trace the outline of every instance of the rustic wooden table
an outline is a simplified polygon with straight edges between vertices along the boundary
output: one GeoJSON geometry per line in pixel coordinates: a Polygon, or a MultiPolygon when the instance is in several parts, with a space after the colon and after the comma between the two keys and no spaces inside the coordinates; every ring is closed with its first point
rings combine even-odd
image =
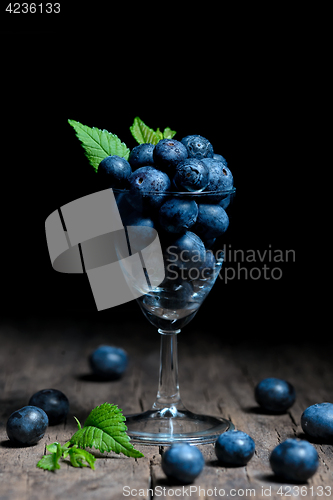
{"type": "Polygon", "coordinates": [[[237,428],[251,434],[256,444],[255,454],[246,467],[226,468],[217,462],[212,444],[200,446],[206,462],[204,469],[192,485],[183,488],[168,481],[161,468],[161,457],[164,447],[136,445],[144,454],[144,458],[136,459],[110,453],[103,455],[96,451],[96,471],[89,468],[77,469],[64,463],[55,473],[36,469],[36,464],[45,452],[45,445],[56,440],[65,443],[76,430],[75,415],[83,422],[93,407],[107,401],[118,405],[126,414],[148,409],[156,394],[159,358],[159,336],[138,311],[135,316],[114,310],[108,313],[94,314],[75,314],[64,317],[51,316],[42,318],[26,317],[2,320],[0,324],[0,374],[1,392],[0,421],[0,500],[51,499],[61,498],[78,499],[169,498],[173,497],[210,498],[228,497],[239,498],[333,498],[333,445],[323,443],[314,443],[320,458],[319,470],[308,482],[298,485],[280,482],[273,475],[269,465],[269,455],[277,444],[289,437],[305,438],[300,425],[300,417],[305,408],[314,403],[333,400],[332,346],[322,345],[316,340],[309,339],[307,343],[291,342],[286,335],[280,340],[273,335],[267,345],[254,329],[246,333],[248,338],[231,331],[231,339],[223,329],[214,333],[204,328],[200,322],[193,321],[179,336],[179,375],[182,400],[190,410],[230,418],[237,428]],[[45,436],[37,445],[26,448],[13,446],[6,436],[6,422],[10,414],[26,404],[33,393],[44,388],[56,388],[64,392],[70,400],[70,411],[66,423],[48,428],[45,436]],[[297,391],[297,400],[291,409],[282,415],[266,414],[257,407],[254,397],[254,387],[259,380],[269,376],[281,377],[291,382],[297,391]],[[87,360],[90,352],[102,342],[122,346],[128,351],[130,362],[125,375],[119,380],[112,382],[100,382],[91,376],[87,360]]]}

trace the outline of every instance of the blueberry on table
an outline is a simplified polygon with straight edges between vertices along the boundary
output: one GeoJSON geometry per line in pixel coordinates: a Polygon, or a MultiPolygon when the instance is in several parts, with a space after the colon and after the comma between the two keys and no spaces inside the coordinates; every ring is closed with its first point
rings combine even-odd
{"type": "Polygon", "coordinates": [[[215,452],[218,459],[220,461],[227,465],[238,466],[242,466],[247,464],[254,454],[255,448],[255,444],[252,438],[244,432],[237,430],[231,430],[220,435],[216,441],[215,446],[215,452]]]}
{"type": "Polygon", "coordinates": [[[192,158],[202,159],[203,158],[212,158],[214,153],[212,144],[209,141],[209,140],[199,135],[191,135],[184,137],[181,141],[185,146],[188,152],[188,156],[192,158]]]}
{"type": "Polygon", "coordinates": [[[196,221],[198,213],[198,206],[194,200],[186,200],[174,197],[174,198],[168,200],[162,204],[159,210],[159,223],[163,229],[172,233],[178,233],[183,232],[190,228],[196,221]]]}
{"type": "Polygon", "coordinates": [[[325,441],[333,441],[333,404],[328,402],[323,402],[323,403],[311,405],[304,411],[301,417],[301,425],[304,432],[310,436],[325,441]]]}
{"type": "Polygon", "coordinates": [[[91,368],[95,375],[106,380],[111,380],[120,378],[127,368],[128,362],[128,357],[126,351],[120,347],[105,345],[101,345],[91,353],[89,360],[91,368]]]}
{"type": "Polygon", "coordinates": [[[172,139],[161,139],[156,145],[153,153],[154,161],[157,167],[168,172],[172,171],[176,166],[179,163],[187,158],[188,154],[186,147],[180,142],[176,140],[172,139]]]}
{"type": "Polygon", "coordinates": [[[315,474],[319,465],[318,455],[316,449],[307,441],[296,439],[287,439],[276,447],[272,452],[270,456],[270,464],[273,471],[277,476],[286,481],[299,482],[304,482],[315,474]]]}
{"type": "Polygon", "coordinates": [[[176,165],[176,170],[175,174],[173,178],[173,182],[176,188],[181,191],[194,191],[199,192],[203,190],[208,184],[209,180],[209,171],[207,166],[201,161],[195,158],[188,158],[176,165]]]}
{"type": "Polygon", "coordinates": [[[220,205],[216,204],[198,204],[198,214],[196,222],[192,229],[196,233],[206,241],[220,236],[225,233],[228,228],[229,224],[229,218],[225,210],[220,205]]]}
{"type": "Polygon", "coordinates": [[[150,143],[143,143],[133,148],[130,153],[128,161],[131,166],[133,171],[140,167],[147,166],[154,166],[154,159],[153,157],[154,145],[150,143]]]}
{"type": "Polygon", "coordinates": [[[164,193],[170,189],[171,183],[168,175],[164,172],[160,171],[153,167],[145,166],[146,167],[141,167],[134,171],[129,178],[130,194],[128,198],[129,203],[136,209],[140,211],[147,210],[151,211],[159,207],[166,199],[164,193]]]}
{"type": "Polygon", "coordinates": [[[44,435],[49,422],[46,413],[40,408],[28,405],[12,413],[8,419],[6,429],[8,438],[16,444],[23,445],[33,445],[40,441],[44,435]]]}
{"type": "Polygon", "coordinates": [[[266,378],[257,384],[255,391],[255,398],[258,404],[264,409],[271,412],[283,412],[292,406],[295,401],[296,395],[294,387],[287,381],[276,378],[266,378]]]}
{"type": "Polygon", "coordinates": [[[97,174],[99,178],[100,183],[106,188],[123,188],[127,186],[127,181],[132,172],[131,166],[125,158],[120,157],[116,155],[108,156],[101,161],[98,167],[97,174]]]}
{"type": "Polygon", "coordinates": [[[201,451],[197,448],[186,443],[175,443],[163,453],[161,465],[162,465],[162,470],[171,481],[175,481],[182,484],[188,484],[192,483],[202,470],[205,462],[201,451]]]}
{"type": "Polygon", "coordinates": [[[49,421],[49,425],[56,425],[64,421],[68,413],[69,409],[69,403],[68,399],[65,394],[58,390],[54,389],[45,389],[37,392],[29,399],[29,404],[40,408],[45,411],[48,417],[49,421]]]}

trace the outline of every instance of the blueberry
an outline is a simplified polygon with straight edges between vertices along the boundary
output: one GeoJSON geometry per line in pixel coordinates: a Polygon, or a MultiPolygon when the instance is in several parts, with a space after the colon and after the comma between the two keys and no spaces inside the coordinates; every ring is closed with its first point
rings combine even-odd
{"type": "Polygon", "coordinates": [[[301,417],[301,425],[304,432],[310,436],[324,441],[333,441],[333,404],[328,402],[324,402],[322,403],[313,405],[308,407],[303,413],[301,417]]]}
{"type": "Polygon", "coordinates": [[[192,483],[202,470],[205,462],[201,451],[197,448],[186,443],[175,443],[163,453],[161,465],[162,465],[162,470],[171,481],[175,481],[182,484],[188,484],[192,483]]]}
{"type": "Polygon", "coordinates": [[[154,159],[153,157],[154,145],[150,143],[144,143],[134,147],[130,153],[128,160],[131,166],[133,171],[137,169],[144,166],[154,166],[154,159]]]}
{"type": "Polygon", "coordinates": [[[276,447],[272,452],[270,456],[270,464],[272,469],[275,474],[285,481],[298,482],[304,482],[312,476],[314,475],[319,465],[318,455],[316,449],[307,441],[296,439],[287,439],[276,447]]]}
{"type": "Polygon", "coordinates": [[[110,380],[120,378],[126,369],[128,364],[128,357],[126,351],[121,348],[113,346],[105,345],[100,345],[97,349],[92,352],[89,358],[91,368],[96,375],[103,379],[110,380]]]}
{"type": "MultiPolygon", "coordinates": [[[[218,160],[211,158],[205,158],[201,160],[208,167],[209,171],[209,182],[207,186],[203,191],[221,191],[219,192],[228,191],[233,188],[233,177],[231,171],[223,161],[218,160]]],[[[216,195],[215,197],[217,202],[224,198],[224,195],[216,195]]]]}
{"type": "Polygon", "coordinates": [[[214,153],[213,155],[213,159],[219,160],[220,161],[226,166],[227,166],[227,162],[225,158],[222,155],[214,153]]]}
{"type": "Polygon", "coordinates": [[[132,172],[131,166],[125,158],[120,157],[116,155],[108,156],[101,161],[98,167],[97,173],[101,186],[107,188],[111,187],[118,188],[122,188],[127,187],[127,181],[132,172]]]}
{"type": "Polygon", "coordinates": [[[41,408],[47,414],[49,421],[49,425],[55,425],[60,423],[65,420],[69,410],[69,402],[67,397],[61,391],[54,389],[46,389],[37,392],[29,399],[29,404],[41,408]]]}
{"type": "Polygon", "coordinates": [[[205,138],[199,135],[191,135],[183,138],[181,142],[185,145],[188,152],[188,156],[192,158],[202,159],[203,158],[212,158],[214,153],[212,144],[205,138]]]}
{"type": "Polygon", "coordinates": [[[168,172],[172,171],[176,166],[180,162],[187,158],[188,154],[186,147],[180,142],[176,140],[172,139],[161,139],[157,144],[154,149],[153,155],[155,163],[159,168],[168,172]]]}
{"type": "Polygon", "coordinates": [[[162,204],[159,210],[159,223],[163,229],[172,233],[178,233],[183,232],[190,228],[195,223],[198,213],[198,206],[194,200],[186,200],[174,197],[174,198],[168,200],[162,204]]]}
{"type": "Polygon", "coordinates": [[[176,165],[176,170],[175,174],[173,178],[173,182],[177,189],[181,190],[190,191],[201,191],[208,185],[209,179],[209,171],[207,166],[201,161],[195,158],[188,158],[176,165]]]}
{"type": "Polygon", "coordinates": [[[35,444],[42,439],[49,423],[47,414],[40,408],[28,405],[12,413],[8,419],[6,428],[9,439],[13,441],[14,443],[22,445],[31,445],[35,444]]]}
{"type": "Polygon", "coordinates": [[[185,269],[189,270],[193,268],[200,268],[205,260],[206,252],[204,244],[198,235],[190,231],[187,231],[177,238],[170,241],[169,242],[166,252],[166,257],[167,265],[175,266],[181,269],[185,269]]]}
{"type": "Polygon", "coordinates": [[[163,194],[170,189],[171,183],[168,175],[164,172],[160,171],[153,167],[148,166],[144,167],[141,167],[132,173],[129,178],[130,194],[128,200],[133,207],[139,211],[156,209],[162,204],[165,199],[163,194]]]}
{"type": "Polygon", "coordinates": [[[283,412],[293,405],[295,401],[296,395],[294,387],[289,382],[275,378],[266,378],[257,384],[255,391],[255,398],[258,404],[264,409],[271,412],[283,412]]]}
{"type": "Polygon", "coordinates": [[[227,214],[223,208],[219,205],[209,204],[198,204],[198,214],[196,222],[192,229],[196,233],[206,241],[221,236],[227,229],[229,225],[229,219],[227,214]]]}
{"type": "Polygon", "coordinates": [[[237,430],[230,430],[219,436],[215,444],[215,452],[218,459],[220,461],[227,465],[242,466],[247,464],[254,454],[255,448],[255,444],[252,438],[244,432],[237,430]]]}

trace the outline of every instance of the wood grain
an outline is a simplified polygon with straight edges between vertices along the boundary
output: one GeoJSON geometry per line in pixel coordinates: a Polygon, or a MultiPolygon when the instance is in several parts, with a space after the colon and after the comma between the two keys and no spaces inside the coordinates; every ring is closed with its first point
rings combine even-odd
{"type": "Polygon", "coordinates": [[[125,414],[148,409],[156,396],[159,356],[159,336],[138,312],[137,317],[124,317],[115,311],[106,314],[69,315],[62,317],[24,317],[13,319],[3,319],[0,323],[0,406],[0,500],[20,500],[68,498],[73,499],[173,498],[177,495],[194,499],[227,497],[242,498],[250,497],[279,499],[288,497],[297,498],[333,497],[333,445],[324,443],[313,443],[320,457],[320,465],[316,474],[304,485],[292,485],[278,481],[272,473],[269,463],[270,453],[277,444],[290,437],[305,438],[300,425],[300,417],[306,407],[315,403],[333,400],[332,345],[324,346],[319,343],[280,342],[274,337],[265,345],[260,338],[226,338],[223,333],[206,331],[194,321],[178,336],[180,389],[183,401],[189,410],[230,418],[236,427],[250,434],[257,444],[255,454],[246,467],[228,468],[221,466],[216,459],[213,444],[199,446],[205,458],[205,468],[193,484],[185,487],[169,483],[160,467],[164,447],[136,445],[144,454],[145,458],[135,459],[112,453],[102,454],[94,452],[97,458],[95,472],[89,468],[77,469],[63,462],[61,469],[53,473],[36,468],[36,464],[45,452],[45,445],[53,441],[66,442],[76,430],[75,416],[83,422],[92,408],[106,401],[118,405],[125,414]],[[6,422],[11,413],[27,404],[32,393],[44,388],[55,388],[64,392],[70,400],[70,412],[65,423],[47,429],[45,436],[37,445],[26,448],[14,447],[6,436],[6,422]],[[254,399],[254,388],[259,381],[268,376],[280,377],[290,381],[296,389],[297,399],[292,408],[283,415],[267,414],[259,409],[254,399]],[[91,375],[88,360],[89,353],[101,343],[123,346],[128,352],[130,361],[127,371],[121,379],[113,382],[100,382],[91,375]]]}

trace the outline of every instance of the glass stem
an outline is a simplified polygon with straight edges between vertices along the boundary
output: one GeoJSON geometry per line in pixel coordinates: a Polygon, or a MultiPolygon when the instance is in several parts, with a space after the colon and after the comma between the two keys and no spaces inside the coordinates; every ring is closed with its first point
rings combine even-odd
{"type": "Polygon", "coordinates": [[[159,329],[159,333],[161,334],[160,355],[159,384],[156,400],[152,408],[160,410],[163,415],[168,416],[165,412],[175,414],[179,408],[185,409],[180,398],[178,378],[178,363],[177,340],[177,335],[181,330],[170,331],[159,329]]]}

